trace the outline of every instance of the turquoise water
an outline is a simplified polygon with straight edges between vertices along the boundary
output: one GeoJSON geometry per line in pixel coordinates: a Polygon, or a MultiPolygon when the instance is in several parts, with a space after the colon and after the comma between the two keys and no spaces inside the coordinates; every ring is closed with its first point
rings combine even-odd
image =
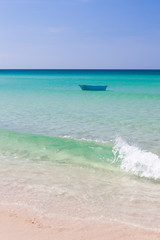
{"type": "MultiPolygon", "coordinates": [[[[53,199],[57,201],[56,196],[60,197],[59,203],[72,197],[73,205],[78,203],[82,208],[85,202],[93,217],[93,209],[97,209],[95,216],[103,216],[104,220],[108,215],[112,219],[154,229],[158,229],[160,220],[158,214],[159,203],[160,161],[160,130],[159,117],[160,95],[160,70],[150,70],[0,70],[0,159],[1,193],[3,197],[1,204],[8,204],[13,207],[18,201],[19,205],[37,209],[46,216],[52,210],[56,211],[52,204],[53,199]],[[89,84],[108,85],[107,91],[99,92],[82,91],[78,84],[89,84]],[[147,214],[150,214],[151,226],[146,218],[147,214]]],[[[75,213],[70,210],[69,216],[75,217],[75,213]]]]}
{"type": "Polygon", "coordinates": [[[61,137],[67,136],[73,138],[80,139],[84,138],[89,140],[108,141],[114,140],[117,136],[122,138],[132,144],[136,144],[144,149],[159,153],[159,115],[160,93],[160,71],[74,71],[24,71],[0,71],[0,107],[1,111],[0,118],[0,128],[24,132],[40,134],[61,137]],[[104,92],[90,92],[80,91],[78,84],[108,84],[108,91],[104,92]]]}

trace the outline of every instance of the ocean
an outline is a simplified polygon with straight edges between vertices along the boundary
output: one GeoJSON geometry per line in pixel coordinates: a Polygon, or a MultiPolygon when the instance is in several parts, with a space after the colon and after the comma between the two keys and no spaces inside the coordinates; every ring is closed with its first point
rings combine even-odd
{"type": "Polygon", "coordinates": [[[157,231],[160,229],[160,217],[159,213],[160,205],[160,95],[160,70],[0,70],[0,195],[0,205],[9,210],[18,213],[25,209],[28,216],[46,220],[48,225],[54,226],[54,218],[63,219],[79,219],[95,221],[115,221],[157,231]],[[82,91],[78,84],[108,85],[107,91],[82,91]]]}

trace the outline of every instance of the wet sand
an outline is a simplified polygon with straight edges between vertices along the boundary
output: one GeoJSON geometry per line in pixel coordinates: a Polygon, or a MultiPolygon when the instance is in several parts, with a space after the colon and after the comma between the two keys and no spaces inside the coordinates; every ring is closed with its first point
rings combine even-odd
{"type": "Polygon", "coordinates": [[[55,219],[55,227],[49,227],[45,224],[39,223],[35,220],[31,220],[21,216],[19,216],[14,213],[8,212],[1,210],[0,213],[0,240],[61,240],[86,240],[90,239],[95,240],[117,240],[121,239],[126,240],[160,240],[160,233],[149,230],[143,229],[128,225],[112,222],[105,223],[90,221],[69,222],[62,222],[61,226],[58,222],[58,228],[56,222],[57,220],[55,219]]]}

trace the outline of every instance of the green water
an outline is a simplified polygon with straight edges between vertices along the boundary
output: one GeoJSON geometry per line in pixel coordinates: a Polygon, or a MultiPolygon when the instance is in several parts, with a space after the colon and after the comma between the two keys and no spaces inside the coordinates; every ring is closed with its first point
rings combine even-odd
{"type": "Polygon", "coordinates": [[[24,161],[26,158],[35,161],[44,161],[47,163],[49,161],[53,162],[70,164],[82,166],[86,166],[103,168],[108,163],[112,163],[114,156],[112,150],[114,145],[110,143],[99,143],[88,141],[68,139],[66,138],[50,137],[38,135],[24,134],[11,131],[4,130],[0,130],[0,150],[5,156],[10,155],[16,156],[24,161]]]}

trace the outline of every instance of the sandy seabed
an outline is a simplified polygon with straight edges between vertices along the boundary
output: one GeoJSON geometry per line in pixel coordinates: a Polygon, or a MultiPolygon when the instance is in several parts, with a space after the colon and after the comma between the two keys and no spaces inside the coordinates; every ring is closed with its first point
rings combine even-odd
{"type": "MultiPolygon", "coordinates": [[[[117,223],[117,222],[99,223],[91,221],[81,221],[77,222],[67,221],[62,223],[59,227],[49,227],[44,224],[36,222],[36,220],[31,220],[21,216],[19,216],[14,213],[1,210],[0,213],[0,240],[91,240],[89,239],[96,240],[117,240],[121,239],[126,240],[160,240],[160,233],[124,224],[117,223]]],[[[55,226],[57,220],[55,218],[55,226]]]]}

